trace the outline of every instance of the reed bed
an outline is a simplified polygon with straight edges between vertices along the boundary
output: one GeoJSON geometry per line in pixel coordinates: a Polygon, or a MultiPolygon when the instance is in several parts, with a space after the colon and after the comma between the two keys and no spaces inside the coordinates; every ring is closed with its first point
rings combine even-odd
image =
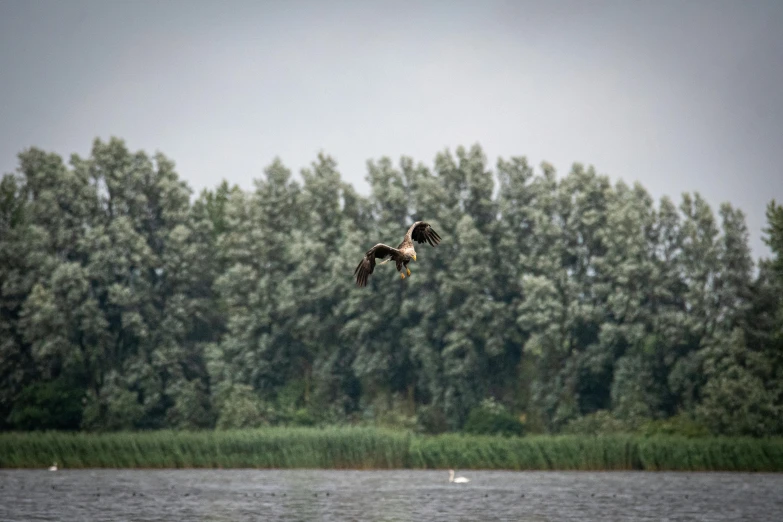
{"type": "Polygon", "coordinates": [[[190,432],[166,431],[123,433],[0,433],[0,468],[44,468],[56,461],[62,468],[246,468],[417,469],[577,470],[783,471],[783,439],[717,438],[696,439],[672,436],[645,437],[629,435],[585,436],[572,435],[552,436],[502,437],[449,434],[434,436],[416,435],[406,432],[364,427],[332,427],[328,428],[270,428],[251,430],[190,432]]]}
{"type": "Polygon", "coordinates": [[[254,430],[185,432],[181,431],[166,431],[98,434],[92,433],[12,433],[0,434],[0,468],[34,468],[47,466],[54,462],[65,468],[306,468],[390,469],[406,467],[410,443],[408,433],[369,428],[331,428],[327,429],[289,428],[271,428],[254,430]]]}
{"type": "Polygon", "coordinates": [[[694,439],[678,437],[654,437],[646,439],[641,439],[639,445],[639,457],[644,470],[682,470],[705,471],[717,470],[728,471],[743,471],[776,472],[783,471],[783,439],[778,438],[770,439],[736,438],[706,438],[694,439]]]}
{"type": "Polygon", "coordinates": [[[413,467],[428,468],[458,467],[462,469],[552,470],[621,470],[640,469],[635,446],[636,439],[630,436],[585,437],[575,436],[537,436],[508,438],[485,436],[442,435],[435,437],[418,437],[412,440],[411,455],[413,467]]]}

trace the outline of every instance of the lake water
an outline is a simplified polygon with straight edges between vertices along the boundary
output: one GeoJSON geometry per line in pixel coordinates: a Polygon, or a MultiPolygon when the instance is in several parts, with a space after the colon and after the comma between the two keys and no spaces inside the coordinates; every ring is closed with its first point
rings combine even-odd
{"type": "Polygon", "coordinates": [[[293,521],[513,521],[618,520],[783,521],[783,474],[608,472],[534,472],[458,471],[472,480],[467,484],[450,484],[447,471],[209,470],[17,470],[0,470],[0,521],[53,521],[255,521],[270,520],[293,521]]]}

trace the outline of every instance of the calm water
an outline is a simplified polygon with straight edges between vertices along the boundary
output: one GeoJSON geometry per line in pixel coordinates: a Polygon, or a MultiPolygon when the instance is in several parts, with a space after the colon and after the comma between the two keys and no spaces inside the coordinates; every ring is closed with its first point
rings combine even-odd
{"type": "Polygon", "coordinates": [[[483,521],[498,520],[521,521],[608,520],[728,520],[783,521],[783,474],[604,472],[501,472],[473,471],[457,472],[472,479],[468,484],[448,484],[448,473],[436,471],[207,470],[64,470],[53,472],[43,470],[0,470],[0,521],[66,520],[71,521],[244,521],[248,520],[323,521],[483,521]]]}

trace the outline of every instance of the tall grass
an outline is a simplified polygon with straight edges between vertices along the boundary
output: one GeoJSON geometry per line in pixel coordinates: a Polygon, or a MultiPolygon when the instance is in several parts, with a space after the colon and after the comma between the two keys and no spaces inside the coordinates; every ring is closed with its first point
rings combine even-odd
{"type": "Polygon", "coordinates": [[[670,436],[671,437],[656,437],[639,440],[639,457],[644,470],[685,470],[706,471],[713,470],[736,471],[783,471],[783,439],[719,438],[707,438],[693,439],[670,436]]]}
{"type": "Polygon", "coordinates": [[[464,469],[557,470],[618,470],[639,469],[639,459],[635,449],[636,439],[630,436],[583,437],[579,436],[538,436],[509,438],[485,436],[442,435],[435,437],[417,437],[411,441],[411,459],[413,467],[426,468],[458,467],[464,469]]]}
{"type": "Polygon", "coordinates": [[[309,468],[352,469],[440,468],[531,470],[686,470],[783,471],[783,439],[713,438],[692,439],[672,436],[646,437],[628,435],[594,436],[565,435],[561,436],[498,437],[451,434],[428,436],[375,428],[334,427],[330,428],[271,428],[255,430],[187,432],[169,431],[100,434],[51,432],[45,433],[0,433],[0,468],[43,468],[55,461],[64,468],[309,468]]]}
{"type": "Polygon", "coordinates": [[[214,431],[192,432],[168,431],[99,434],[50,432],[46,433],[12,433],[0,434],[0,468],[30,468],[47,466],[55,461],[65,468],[86,468],[90,467],[111,468],[231,468],[242,467],[265,468],[338,468],[365,469],[406,467],[410,435],[403,432],[369,428],[338,428],[320,429],[298,428],[270,428],[258,430],[214,431]]]}

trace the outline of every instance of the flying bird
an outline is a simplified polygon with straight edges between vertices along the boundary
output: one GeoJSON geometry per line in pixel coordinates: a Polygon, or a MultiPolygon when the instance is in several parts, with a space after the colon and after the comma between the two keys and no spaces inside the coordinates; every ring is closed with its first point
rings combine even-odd
{"type": "Polygon", "coordinates": [[[377,244],[367,251],[364,257],[355,270],[356,284],[360,287],[366,286],[369,275],[373,273],[378,258],[383,260],[380,264],[384,264],[392,260],[396,263],[396,267],[401,279],[405,279],[406,275],[410,276],[411,272],[408,265],[411,260],[416,261],[417,256],[414,247],[414,241],[421,243],[427,242],[434,247],[442,240],[427,222],[416,221],[408,230],[402,242],[395,248],[382,243],[377,244]]]}

